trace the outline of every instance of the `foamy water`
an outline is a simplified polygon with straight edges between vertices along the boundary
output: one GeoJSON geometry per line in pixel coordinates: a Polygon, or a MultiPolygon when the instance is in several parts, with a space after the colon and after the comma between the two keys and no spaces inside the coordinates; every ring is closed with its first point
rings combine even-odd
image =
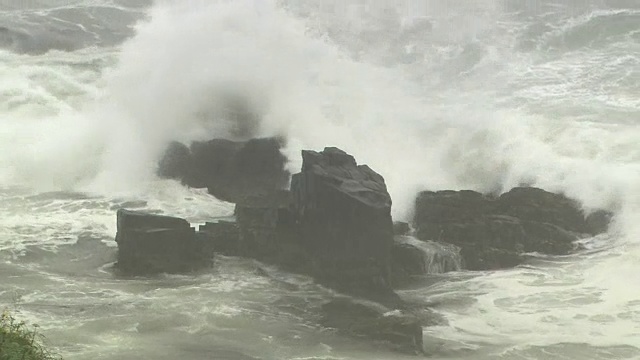
{"type": "Polygon", "coordinates": [[[285,135],[289,143],[284,151],[294,172],[300,168],[299,150],[339,146],[384,176],[394,201],[394,218],[409,220],[416,191],[463,188],[498,192],[523,183],[561,192],[581,202],[586,211],[604,207],[617,215],[609,233],[586,241],[588,252],[566,257],[544,257],[516,269],[489,273],[439,275],[437,284],[403,292],[404,296],[432,305],[450,324],[426,329],[427,350],[436,358],[513,359],[628,359],[640,357],[640,289],[633,280],[640,269],[640,125],[640,10],[636,1],[544,2],[517,7],[492,1],[361,2],[361,6],[325,1],[162,1],[152,7],[147,2],[97,1],[58,2],[51,0],[27,5],[18,1],[0,2],[0,37],[0,245],[1,303],[16,307],[22,316],[41,324],[53,344],[69,359],[207,359],[310,359],[403,358],[365,344],[337,337],[314,323],[314,307],[331,294],[306,279],[270,269],[276,280],[256,274],[256,262],[221,258],[214,270],[201,274],[143,279],[114,279],[109,268],[115,257],[115,209],[125,206],[182,216],[195,223],[231,215],[234,206],[154,176],[155,163],[168,142],[239,136],[232,112],[249,112],[261,121],[249,126],[251,136],[285,135]]]}

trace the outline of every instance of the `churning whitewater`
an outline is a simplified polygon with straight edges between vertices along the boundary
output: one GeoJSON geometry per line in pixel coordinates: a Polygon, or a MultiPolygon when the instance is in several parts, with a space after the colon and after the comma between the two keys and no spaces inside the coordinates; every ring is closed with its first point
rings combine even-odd
{"type": "Polygon", "coordinates": [[[326,331],[311,319],[308,310],[331,296],[331,291],[314,284],[311,279],[267,267],[270,277],[258,275],[251,260],[221,257],[212,271],[190,275],[126,279],[114,278],[111,268],[115,259],[115,210],[124,207],[184,217],[193,223],[233,216],[233,205],[155,175],[156,165],[169,141],[284,136],[291,171],[300,170],[300,150],[338,146],[383,175],[393,199],[393,219],[410,220],[418,190],[467,189],[498,193],[525,184],[568,195],[589,211],[603,207],[616,215],[608,233],[584,240],[585,251],[567,257],[540,256],[518,268],[491,272],[457,272],[428,276],[423,285],[400,294],[429,306],[448,321],[446,325],[425,328],[425,348],[431,357],[446,359],[630,359],[640,358],[640,287],[635,280],[640,268],[640,4],[637,0],[519,1],[405,0],[401,1],[245,0],[192,1],[110,0],[40,1],[0,0],[0,305],[41,326],[50,343],[67,359],[399,359],[404,357],[326,331]]]}

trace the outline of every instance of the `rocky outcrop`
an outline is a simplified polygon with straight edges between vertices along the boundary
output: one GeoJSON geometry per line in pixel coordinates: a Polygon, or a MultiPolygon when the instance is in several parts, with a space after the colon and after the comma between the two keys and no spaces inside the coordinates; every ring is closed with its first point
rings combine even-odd
{"type": "Polygon", "coordinates": [[[128,274],[144,274],[160,272],[184,272],[211,265],[213,251],[225,255],[250,257],[279,266],[286,270],[310,275],[321,284],[353,297],[341,297],[322,305],[321,324],[352,336],[380,341],[399,351],[415,354],[423,354],[422,326],[434,325],[432,313],[421,304],[417,309],[403,300],[392,290],[392,286],[404,285],[413,277],[460,270],[463,265],[472,270],[503,268],[520,264],[526,253],[568,254],[575,249],[575,239],[606,231],[611,214],[599,211],[585,217],[575,202],[562,196],[534,188],[517,188],[496,198],[471,191],[421,192],[417,199],[413,224],[391,222],[391,201],[383,177],[365,165],[358,165],[352,156],[339,149],[330,147],[321,152],[302,151],[303,165],[300,173],[293,175],[290,191],[282,190],[287,184],[289,175],[284,169],[285,160],[279,152],[280,144],[277,139],[257,139],[245,143],[218,139],[189,146],[173,143],[159,166],[161,176],[177,179],[190,186],[207,188],[216,197],[236,203],[235,215],[237,223],[221,221],[202,225],[197,234],[184,219],[118,210],[118,269],[128,274]]]}
{"type": "Polygon", "coordinates": [[[575,202],[561,195],[534,188],[515,188],[497,198],[485,196],[473,191],[456,191],[422,192],[417,196],[414,223],[417,237],[423,240],[431,240],[453,244],[460,247],[467,268],[473,270],[505,268],[520,264],[524,259],[523,254],[533,252],[561,255],[567,254],[576,249],[574,242],[581,237],[593,235],[605,231],[610,217],[607,213],[601,212],[586,218],[575,202]]]}
{"type": "Polygon", "coordinates": [[[141,275],[157,273],[178,273],[191,271],[212,265],[213,249],[207,242],[199,241],[194,230],[186,220],[178,218],[144,213],[121,209],[117,211],[117,228],[116,241],[118,245],[118,252],[116,268],[123,274],[130,275],[141,275]]]}
{"type": "Polygon", "coordinates": [[[285,169],[286,159],[280,152],[282,141],[275,138],[263,138],[240,142],[223,139],[216,139],[204,142],[194,142],[189,147],[176,141],[170,144],[159,164],[157,173],[161,177],[175,179],[190,187],[201,188],[207,188],[209,193],[222,200],[236,203],[242,201],[245,197],[258,196],[286,188],[289,181],[289,174],[285,169]]]}
{"type": "Polygon", "coordinates": [[[391,201],[383,177],[365,165],[358,165],[352,156],[339,149],[330,147],[321,152],[309,151],[302,151],[303,163],[301,172],[293,175],[291,187],[293,198],[291,209],[298,228],[301,244],[309,256],[308,266],[310,274],[322,283],[347,293],[383,302],[397,301],[397,295],[390,290],[390,255],[393,242],[393,226],[390,213],[391,201]]]}
{"type": "Polygon", "coordinates": [[[422,325],[417,317],[412,314],[406,314],[398,310],[393,310],[378,304],[351,298],[337,298],[323,305],[321,324],[326,327],[333,328],[349,336],[379,341],[384,343],[393,350],[411,354],[424,354],[422,325]]]}
{"type": "Polygon", "coordinates": [[[254,258],[266,262],[279,265],[288,270],[296,272],[309,273],[308,260],[309,256],[299,236],[299,230],[290,209],[291,203],[291,193],[287,191],[282,191],[267,197],[253,198],[236,204],[235,212],[240,230],[239,249],[241,255],[254,258]]]}
{"type": "Polygon", "coordinates": [[[524,221],[552,224],[568,231],[585,234],[595,235],[606,231],[608,226],[608,221],[597,223],[607,217],[606,212],[599,211],[587,216],[582,212],[578,203],[560,194],[552,193],[538,188],[528,187],[526,188],[520,187],[503,194],[495,200],[496,207],[495,213],[512,216],[524,221]]]}
{"type": "MultiPolygon", "coordinates": [[[[303,163],[301,172],[293,176],[290,191],[279,190],[285,178],[283,171],[284,160],[279,153],[279,144],[273,139],[260,139],[242,143],[216,139],[206,143],[194,143],[190,148],[174,143],[160,165],[160,172],[164,177],[179,178],[185,183],[197,187],[207,186],[216,196],[237,202],[235,212],[238,228],[238,241],[234,243],[232,232],[223,233],[223,225],[208,224],[202,227],[198,238],[208,238],[221,253],[245,256],[280,265],[287,269],[311,275],[322,284],[346,293],[390,304],[399,303],[399,298],[391,289],[390,264],[394,230],[390,214],[391,202],[383,177],[365,165],[358,165],[352,156],[337,148],[325,148],[322,152],[302,151],[303,163]]],[[[408,224],[397,224],[396,231],[409,231],[408,224]]]]}
{"type": "MultiPolygon", "coordinates": [[[[301,172],[293,176],[290,191],[277,190],[275,176],[268,175],[265,187],[260,179],[250,179],[249,170],[234,164],[251,164],[257,159],[240,160],[244,145],[223,141],[204,144],[206,150],[174,144],[160,167],[164,176],[178,178],[193,186],[224,189],[236,203],[235,215],[237,223],[221,222],[204,224],[196,234],[185,220],[130,212],[121,209],[118,214],[119,222],[117,239],[121,256],[120,265],[136,270],[145,269],[170,272],[193,269],[210,260],[211,252],[249,257],[280,266],[284,269],[310,275],[319,283],[345,294],[367,300],[333,301],[324,307],[323,323],[352,335],[383,341],[404,352],[422,352],[422,320],[414,314],[403,312],[406,305],[392,289],[392,262],[394,243],[394,227],[391,217],[391,201],[383,177],[365,165],[358,165],[352,156],[336,148],[325,148],[322,152],[302,151],[303,163],[301,172]],[[252,185],[232,184],[223,178],[229,174],[230,178],[246,176],[247,180],[256,181],[252,185]],[[234,158],[230,164],[224,157],[234,158]]],[[[431,270],[423,251],[417,261],[418,272],[431,270]]],[[[399,223],[395,227],[396,232],[405,234],[410,231],[409,224],[399,223]]],[[[403,262],[408,259],[401,254],[396,259],[403,262]]]]}
{"type": "Polygon", "coordinates": [[[203,225],[200,225],[196,234],[203,242],[209,244],[208,246],[212,247],[215,253],[230,256],[240,256],[239,241],[239,229],[236,222],[228,221],[219,221],[217,222],[208,222],[203,225]]]}
{"type": "Polygon", "coordinates": [[[348,294],[359,296],[388,304],[399,303],[399,298],[390,288],[390,259],[393,242],[393,227],[390,214],[391,200],[382,177],[366,166],[357,164],[353,157],[336,148],[327,148],[322,152],[302,151],[303,163],[301,172],[292,176],[291,192],[282,192],[276,196],[248,198],[236,204],[236,216],[240,230],[240,254],[283,266],[289,270],[308,274],[324,285],[348,294]]]}

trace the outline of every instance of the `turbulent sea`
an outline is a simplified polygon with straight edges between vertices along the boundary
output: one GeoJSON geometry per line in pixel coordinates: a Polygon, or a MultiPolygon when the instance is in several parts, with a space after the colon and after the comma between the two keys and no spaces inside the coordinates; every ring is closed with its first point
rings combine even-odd
{"type": "Polygon", "coordinates": [[[313,308],[333,295],[307,278],[268,268],[268,278],[252,260],[219,257],[214,268],[197,274],[123,279],[112,274],[115,257],[115,209],[126,207],[185,217],[193,223],[232,215],[234,206],[154,175],[155,164],[168,142],[244,136],[286,136],[291,170],[300,170],[300,150],[338,146],[384,175],[392,197],[394,219],[411,219],[413,197],[419,190],[464,189],[499,192],[524,183],[567,194],[589,211],[600,207],[616,213],[609,233],[583,241],[587,251],[567,257],[538,257],[523,266],[498,272],[454,273],[426,276],[423,285],[401,291],[402,296],[429,305],[449,323],[425,329],[425,350],[435,359],[640,359],[640,11],[638,0],[403,0],[351,1],[307,0],[168,1],[122,0],[0,0],[0,306],[13,309],[19,318],[38,323],[50,342],[66,359],[236,359],[405,359],[376,345],[346,338],[318,325],[313,308]],[[238,113],[251,113],[251,124],[237,124],[238,113]]]}

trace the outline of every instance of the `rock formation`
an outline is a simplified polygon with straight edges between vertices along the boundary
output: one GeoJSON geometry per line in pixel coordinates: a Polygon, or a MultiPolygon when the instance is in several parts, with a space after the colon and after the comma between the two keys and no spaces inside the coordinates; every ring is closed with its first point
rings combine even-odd
{"type": "Polygon", "coordinates": [[[118,245],[118,257],[116,267],[122,274],[131,275],[140,275],[158,273],[176,273],[187,272],[211,265],[213,258],[213,250],[207,242],[199,241],[194,230],[186,220],[178,218],[144,213],[121,209],[117,211],[117,228],[116,241],[118,245]]]}
{"type": "Polygon", "coordinates": [[[308,273],[308,259],[310,255],[303,248],[297,225],[290,209],[291,203],[291,194],[286,190],[267,197],[252,198],[236,204],[235,212],[240,230],[239,242],[238,246],[241,256],[251,257],[266,262],[279,265],[290,271],[308,273]]]}
{"type": "Polygon", "coordinates": [[[464,265],[471,270],[502,268],[521,264],[525,253],[567,254],[574,250],[576,239],[605,231],[611,214],[598,212],[586,217],[575,203],[565,197],[534,188],[516,188],[498,197],[489,197],[473,191],[421,192],[417,198],[413,226],[416,238],[409,224],[391,222],[391,201],[383,177],[365,165],[358,165],[352,156],[337,148],[329,147],[320,152],[304,150],[302,170],[291,178],[291,190],[282,190],[288,185],[289,175],[284,169],[285,159],[280,153],[280,140],[270,138],[238,142],[220,139],[193,143],[190,147],[177,143],[171,144],[159,166],[159,175],[179,180],[192,187],[206,187],[215,197],[236,203],[235,215],[237,222],[205,223],[197,232],[183,219],[118,210],[118,270],[128,274],[146,274],[160,272],[184,272],[210,265],[214,251],[219,254],[250,257],[279,266],[286,270],[310,275],[324,285],[361,300],[342,296],[322,306],[322,324],[350,335],[387,342],[396,350],[409,353],[422,353],[422,325],[432,325],[432,315],[425,309],[412,309],[392,290],[392,286],[404,285],[413,277],[458,270],[464,265]]]}
{"type": "Polygon", "coordinates": [[[223,139],[216,139],[204,142],[194,142],[189,146],[176,142],[171,143],[160,162],[158,168],[159,177],[175,179],[190,187],[199,188],[207,188],[209,193],[222,200],[236,203],[248,196],[258,196],[267,194],[287,188],[290,175],[285,169],[286,159],[280,152],[281,140],[274,138],[263,138],[240,142],[223,139]]]}
{"type": "Polygon", "coordinates": [[[560,255],[565,255],[576,249],[574,242],[581,237],[593,235],[606,231],[609,215],[601,212],[586,218],[576,203],[563,196],[535,188],[516,188],[496,198],[486,196],[473,191],[454,191],[422,192],[417,196],[414,223],[418,238],[454,244],[460,247],[467,268],[471,270],[496,269],[518,265],[524,260],[523,254],[531,252],[560,255]]]}
{"type": "Polygon", "coordinates": [[[203,242],[209,244],[216,254],[220,254],[228,256],[240,256],[239,241],[239,229],[236,222],[228,221],[219,221],[217,222],[209,222],[199,226],[196,236],[203,242]]]}
{"type": "Polygon", "coordinates": [[[393,223],[391,217],[391,199],[382,176],[365,165],[358,165],[352,156],[337,148],[329,147],[320,152],[303,150],[302,172],[293,175],[290,190],[286,190],[290,174],[284,170],[285,159],[280,153],[281,141],[269,138],[238,142],[219,139],[185,145],[172,143],[159,165],[158,175],[179,180],[188,186],[204,188],[218,198],[236,203],[236,223],[223,221],[206,223],[196,233],[186,220],[119,209],[117,215],[118,268],[122,273],[135,275],[162,272],[185,272],[212,265],[213,253],[254,258],[290,271],[310,275],[320,283],[344,294],[321,306],[321,324],[349,335],[388,343],[394,350],[415,354],[423,354],[422,326],[434,325],[434,313],[402,301],[391,287],[407,285],[410,279],[428,274],[461,270],[463,264],[470,270],[497,269],[521,264],[526,253],[567,254],[576,249],[575,239],[606,231],[611,214],[599,211],[585,217],[577,204],[564,196],[533,188],[516,188],[498,197],[487,196],[473,191],[422,192],[417,196],[413,228],[407,223],[393,223]]]}
{"type": "Polygon", "coordinates": [[[339,149],[330,147],[321,152],[309,151],[302,151],[303,163],[301,172],[292,176],[291,190],[293,195],[292,210],[294,218],[298,227],[301,244],[309,256],[309,272],[322,283],[344,292],[383,302],[392,302],[397,300],[397,295],[390,290],[390,255],[393,242],[393,226],[390,213],[391,201],[383,177],[365,165],[358,165],[352,156],[339,149]]]}
{"type": "MultiPolygon", "coordinates": [[[[277,189],[282,186],[286,174],[283,170],[284,161],[279,152],[279,144],[273,139],[259,139],[243,143],[220,140],[192,144],[191,148],[178,144],[172,144],[159,168],[160,174],[166,177],[177,178],[189,185],[196,187],[207,186],[210,192],[218,197],[236,202],[236,216],[239,232],[237,244],[227,235],[221,234],[223,225],[208,224],[200,229],[199,238],[208,239],[223,253],[245,256],[280,265],[287,269],[311,275],[323,284],[343,292],[390,304],[400,302],[398,297],[390,288],[390,264],[394,230],[390,214],[391,202],[383,177],[365,165],[358,165],[352,156],[336,148],[325,148],[322,152],[302,151],[303,163],[301,172],[293,176],[290,192],[277,189]]],[[[407,232],[407,224],[396,227],[407,232]]]]}

